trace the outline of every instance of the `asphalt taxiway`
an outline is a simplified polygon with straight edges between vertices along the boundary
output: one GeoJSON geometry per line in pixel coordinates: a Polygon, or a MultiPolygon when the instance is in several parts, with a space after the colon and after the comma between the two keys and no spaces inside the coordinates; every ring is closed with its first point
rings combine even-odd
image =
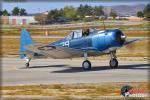
{"type": "Polygon", "coordinates": [[[10,85],[31,84],[45,84],[70,83],[91,83],[112,82],[147,82],[148,80],[148,76],[150,69],[150,64],[146,61],[133,61],[135,60],[129,61],[125,61],[123,60],[119,61],[119,68],[117,69],[110,69],[109,66],[109,60],[91,60],[92,66],[93,66],[91,71],[84,71],[81,66],[83,60],[79,59],[72,59],[74,60],[66,59],[42,59],[32,60],[30,64],[30,68],[25,68],[24,62],[22,59],[16,58],[1,58],[2,85],[10,85]]]}

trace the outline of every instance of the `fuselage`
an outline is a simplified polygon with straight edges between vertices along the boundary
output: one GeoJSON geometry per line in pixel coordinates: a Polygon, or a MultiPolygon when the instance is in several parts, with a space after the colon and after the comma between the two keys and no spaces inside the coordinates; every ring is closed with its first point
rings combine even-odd
{"type": "Polygon", "coordinates": [[[139,40],[139,39],[126,40],[126,38],[124,34],[118,29],[102,30],[101,30],[91,29],[93,30],[87,29],[87,31],[81,30],[77,30],[72,32],[66,37],[65,38],[55,42],[51,43],[38,43],[34,42],[26,29],[22,29],[21,31],[20,40],[20,58],[22,58],[26,59],[26,67],[29,67],[29,63],[32,58],[46,58],[50,57],[56,59],[74,58],[77,57],[84,57],[84,60],[86,61],[83,61],[82,66],[84,70],[90,70],[91,68],[91,64],[89,60],[88,61],[88,56],[97,56],[105,54],[109,54],[111,55],[110,66],[112,68],[117,68],[118,66],[118,62],[116,58],[116,49],[133,42],[139,40]]]}
{"type": "Polygon", "coordinates": [[[123,33],[118,29],[112,29],[110,30],[98,31],[91,33],[89,33],[91,34],[87,36],[83,36],[78,38],[69,38],[67,37],[61,40],[51,43],[49,43],[57,46],[61,46],[77,49],[84,49],[88,48],[86,49],[90,48],[95,49],[101,52],[102,51],[109,50],[107,49],[115,47],[120,47],[122,46],[124,42],[124,38],[121,37],[125,37],[123,33]]]}

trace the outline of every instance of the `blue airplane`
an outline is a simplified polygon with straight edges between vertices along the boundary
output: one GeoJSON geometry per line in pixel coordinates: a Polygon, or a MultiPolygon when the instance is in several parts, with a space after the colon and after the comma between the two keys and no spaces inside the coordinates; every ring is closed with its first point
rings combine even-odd
{"type": "Polygon", "coordinates": [[[127,39],[126,37],[121,30],[117,29],[99,30],[90,28],[85,30],[81,29],[82,30],[76,30],[72,31],[69,35],[62,39],[55,42],[49,43],[42,43],[34,42],[31,37],[29,33],[26,29],[22,29],[21,31],[20,42],[20,58],[21,58],[25,59],[26,63],[25,65],[27,69],[29,66],[29,62],[32,60],[30,59],[46,58],[50,57],[56,59],[74,58],[79,57],[84,57],[84,60],[82,64],[82,68],[85,70],[90,70],[91,68],[91,63],[88,59],[89,56],[98,56],[106,54],[109,54],[111,59],[110,60],[109,65],[110,63],[110,68],[114,68],[113,69],[118,67],[118,63],[116,55],[116,50],[128,44],[136,41],[140,39],[127,39]]]}

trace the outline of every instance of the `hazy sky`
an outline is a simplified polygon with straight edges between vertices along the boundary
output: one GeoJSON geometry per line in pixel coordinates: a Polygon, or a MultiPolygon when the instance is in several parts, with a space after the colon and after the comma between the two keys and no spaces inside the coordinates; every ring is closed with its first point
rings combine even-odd
{"type": "Polygon", "coordinates": [[[43,2],[36,2],[33,0],[32,1],[31,3],[31,1],[29,2],[30,1],[24,2],[2,2],[2,8],[3,10],[6,9],[10,12],[11,12],[13,8],[17,6],[17,7],[21,8],[25,8],[26,9],[28,13],[36,13],[46,11],[57,8],[59,9],[64,7],[68,5],[73,5],[71,6],[77,7],[81,4],[87,4],[92,6],[99,5],[105,6],[120,5],[128,5],[143,4],[148,4],[149,2],[149,0],[123,0],[125,1],[121,0],[123,1],[119,0],[100,0],[102,1],[94,0],[79,0],[77,1],[73,0],[75,1],[71,0],[65,1],[66,0],[57,2],[55,1],[57,0],[49,2],[48,1],[44,1],[40,0],[43,2]]]}

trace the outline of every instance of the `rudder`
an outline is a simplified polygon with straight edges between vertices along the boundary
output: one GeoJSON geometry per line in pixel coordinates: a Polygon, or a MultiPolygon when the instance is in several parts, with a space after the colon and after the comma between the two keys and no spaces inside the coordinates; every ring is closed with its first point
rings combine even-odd
{"type": "Polygon", "coordinates": [[[24,28],[24,29],[21,30],[20,37],[20,52],[23,54],[20,54],[20,58],[25,58],[26,56],[27,55],[23,53],[27,51],[27,48],[26,50],[25,45],[33,44],[33,41],[28,31],[24,28]]]}

